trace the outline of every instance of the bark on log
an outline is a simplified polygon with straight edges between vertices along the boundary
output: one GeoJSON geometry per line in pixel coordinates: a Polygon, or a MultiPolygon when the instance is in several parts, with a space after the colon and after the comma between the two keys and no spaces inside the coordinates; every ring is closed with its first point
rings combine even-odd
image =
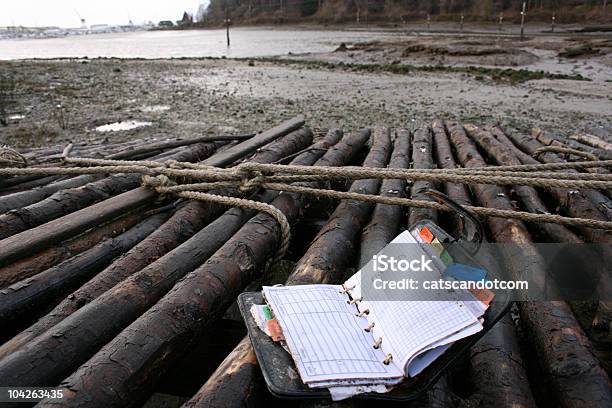
{"type": "Polygon", "coordinates": [[[229,135],[205,136],[189,139],[179,139],[154,143],[149,144],[147,147],[135,147],[124,149],[120,152],[108,155],[105,158],[118,160],[136,156],[150,154],[157,151],[170,149],[178,147],[191,145],[199,143],[206,143],[218,141],[238,141],[247,140],[256,135],[254,134],[249,134],[245,135],[229,135]]]}
{"type": "MultiPolygon", "coordinates": [[[[593,190],[566,189],[547,189],[555,196],[561,211],[569,214],[574,217],[581,217],[599,220],[607,220],[607,218],[589,198],[589,192],[593,192],[593,190]]],[[[536,140],[529,135],[509,134],[505,135],[519,148],[526,153],[531,154],[537,149],[543,146],[536,140]]],[[[594,242],[599,242],[612,243],[612,234],[602,230],[597,230],[586,228],[579,229],[584,235],[587,241],[594,242]]],[[[548,152],[540,155],[541,160],[546,163],[559,163],[564,161],[555,154],[548,152]]],[[[601,195],[601,193],[595,192],[601,195]]]]}
{"type": "Polygon", "coordinates": [[[21,259],[0,268],[0,288],[3,288],[23,279],[27,278],[43,271],[73,256],[90,248],[105,238],[111,238],[130,228],[142,220],[142,213],[147,209],[143,207],[104,224],[98,227],[93,228],[79,236],[58,242],[52,246],[42,250],[27,258],[21,259]]]}
{"type": "MultiPolygon", "coordinates": [[[[478,145],[484,151],[499,165],[521,165],[520,160],[513,155],[507,148],[494,138],[490,132],[470,124],[465,124],[464,127],[468,134],[478,145]]],[[[540,198],[536,189],[530,186],[518,185],[512,187],[528,212],[543,214],[549,213],[548,209],[540,198]]],[[[562,225],[550,223],[534,223],[533,225],[549,238],[553,242],[583,243],[583,241],[571,231],[562,225]]]]}
{"type": "MultiPolygon", "coordinates": [[[[450,143],[448,137],[445,125],[441,120],[434,120],[432,127],[434,142],[434,147],[437,167],[444,169],[452,169],[460,167],[456,164],[450,143]]],[[[444,186],[445,191],[448,196],[462,205],[471,205],[471,200],[467,186],[463,184],[452,183],[446,182],[444,186]]],[[[455,129],[456,123],[454,122],[449,122],[449,128],[455,129]]]]}
{"type": "MultiPolygon", "coordinates": [[[[413,138],[412,156],[413,168],[418,169],[434,169],[432,153],[432,145],[433,139],[431,131],[429,128],[415,130],[413,138]]],[[[430,189],[435,189],[435,183],[428,181],[418,180],[413,183],[410,195],[411,199],[433,201],[430,197],[424,193],[430,189]]],[[[420,221],[428,219],[436,221],[437,217],[437,210],[418,208],[410,208],[408,227],[420,221]]]]}
{"type": "Polygon", "coordinates": [[[554,137],[547,132],[545,132],[538,128],[532,128],[532,136],[536,138],[541,143],[548,146],[555,146],[568,147],[592,154],[602,159],[608,160],[612,158],[612,151],[594,148],[594,147],[584,144],[572,139],[557,137],[559,136],[554,137]]]}
{"type": "Polygon", "coordinates": [[[8,211],[18,208],[25,207],[42,200],[61,190],[75,188],[96,181],[103,177],[102,175],[87,175],[67,179],[48,184],[44,186],[14,193],[1,197],[0,198],[0,214],[4,214],[8,211]]]}
{"type": "MultiPolygon", "coordinates": [[[[376,254],[393,239],[398,235],[403,226],[405,218],[405,209],[399,206],[395,206],[379,204],[374,207],[370,221],[366,226],[361,234],[360,255],[359,267],[368,263],[372,258],[372,256],[376,254]]],[[[411,136],[409,131],[405,129],[398,129],[395,136],[392,154],[388,166],[389,168],[404,169],[408,168],[410,163],[411,149],[411,136]]],[[[386,179],[382,181],[380,189],[380,195],[385,196],[398,197],[402,198],[406,196],[406,180],[400,179],[386,179]]],[[[376,131],[390,132],[387,128],[384,128],[376,131]]]]}
{"type": "Polygon", "coordinates": [[[236,145],[229,149],[211,157],[203,161],[201,164],[220,167],[228,165],[263,146],[294,130],[298,129],[303,126],[305,122],[303,116],[298,116],[281,123],[275,127],[256,135],[250,139],[236,145]]]}
{"type": "MultiPolygon", "coordinates": [[[[531,333],[540,363],[550,379],[554,390],[555,403],[562,407],[579,407],[612,404],[612,397],[609,392],[611,385],[606,373],[590,351],[591,345],[566,303],[557,301],[518,303],[522,321],[531,333]]],[[[545,267],[522,222],[512,219],[489,217],[487,221],[490,230],[496,242],[513,244],[519,246],[520,252],[508,248],[505,258],[506,265],[515,280],[526,270],[545,267]]],[[[456,149],[460,162],[466,167],[482,166],[487,164],[479,154],[475,145],[463,132],[451,132],[451,140],[456,149]]],[[[512,209],[512,205],[503,193],[503,189],[497,186],[479,184],[473,186],[480,204],[487,207],[505,209],[512,209]]]]}
{"type": "Polygon", "coordinates": [[[17,349],[53,326],[129,276],[143,268],[179,245],[219,215],[220,208],[200,201],[191,201],[181,208],[165,223],[158,229],[129,251],[123,255],[81,287],[67,297],[50,312],[41,318],[31,326],[0,346],[0,360],[17,349]]]}
{"type": "MultiPolygon", "coordinates": [[[[0,245],[6,250],[0,254],[0,266],[25,254],[44,246],[53,241],[85,230],[91,226],[103,222],[153,199],[158,195],[148,188],[140,187],[80,210],[76,211],[68,216],[61,217],[47,223],[4,239],[0,240],[0,245]]],[[[303,118],[297,118],[284,122],[278,126],[219,153],[202,162],[202,164],[217,166],[223,166],[236,160],[250,153],[269,142],[273,141],[299,127],[303,124],[303,118]]],[[[188,151],[198,150],[192,148],[188,151]]],[[[185,160],[183,157],[177,160],[185,160]]]]}
{"type": "Polygon", "coordinates": [[[612,151],[612,143],[610,143],[597,137],[597,136],[585,133],[578,133],[569,137],[569,138],[591,146],[596,148],[605,150],[612,151]]]}
{"type": "MultiPolygon", "coordinates": [[[[63,180],[64,178],[60,176],[50,176],[48,177],[38,178],[34,180],[24,182],[13,186],[9,186],[4,188],[0,187],[0,197],[3,197],[7,195],[17,193],[21,191],[25,191],[34,188],[41,187],[53,182],[63,180]]],[[[0,179],[0,184],[2,183],[2,179],[0,179]]]]}
{"type": "MultiPolygon", "coordinates": [[[[56,384],[63,378],[84,362],[102,346],[133,321],[165,294],[180,278],[200,265],[219,248],[253,215],[254,211],[234,208],[229,210],[222,216],[198,232],[193,237],[142,270],[132,275],[30,342],[0,361],[0,372],[5,369],[9,372],[15,371],[15,376],[9,377],[0,374],[0,378],[12,378],[14,382],[56,384]],[[24,360],[39,368],[32,370],[25,369],[20,362],[24,360]],[[53,359],[58,358],[58,364],[48,364],[45,355],[53,359]],[[96,337],[89,336],[92,329],[97,333],[96,337]],[[52,334],[63,333],[60,339],[52,334]]],[[[288,149],[275,149],[280,157],[271,157],[278,160],[297,146],[290,143],[288,149]]],[[[299,139],[308,140],[307,133],[300,136],[291,136],[289,140],[299,139]]],[[[261,199],[268,200],[277,193],[268,193],[261,199]]],[[[313,157],[311,153],[307,153],[308,157],[313,157]]]]}
{"type": "MultiPolygon", "coordinates": [[[[142,177],[138,174],[118,174],[79,187],[58,191],[40,202],[0,215],[0,240],[45,223],[81,209],[129,190],[134,189],[140,185],[142,177]]],[[[214,144],[197,144],[187,149],[181,150],[168,157],[180,161],[198,161],[213,154],[216,147],[214,144]]],[[[89,176],[79,176],[77,180],[86,180],[89,176]]]]}
{"type": "MultiPolygon", "coordinates": [[[[280,229],[277,222],[268,214],[259,214],[252,219],[206,262],[175,285],[156,305],[128,327],[64,382],[70,390],[66,389],[69,404],[76,406],[93,403],[98,406],[122,406],[139,404],[152,391],[152,387],[164,373],[170,363],[176,360],[211,322],[220,317],[244,287],[264,269],[266,260],[273,255],[280,241],[280,229]],[[103,378],[108,386],[103,388],[90,386],[103,378]],[[127,371],[125,362],[132,368],[127,371]]],[[[282,193],[271,203],[282,211],[290,222],[295,221],[301,212],[302,202],[300,195],[282,193]]],[[[43,401],[40,406],[53,405],[53,401],[43,401]]]]}
{"type": "MultiPolygon", "coordinates": [[[[9,354],[62,320],[98,296],[135,272],[143,268],[154,259],[161,256],[177,246],[218,216],[222,210],[221,207],[193,200],[177,211],[175,215],[158,230],[83,286],[73,293],[48,314],[44,316],[28,329],[22,332],[0,347],[0,359],[9,354]]],[[[304,129],[293,132],[271,143],[251,158],[252,161],[263,163],[276,160],[303,148],[311,142],[312,134],[309,130],[304,129]]],[[[331,132],[321,143],[317,143],[313,146],[326,149],[331,145],[335,144],[341,137],[342,133],[336,130],[331,132]]],[[[302,154],[303,163],[306,164],[316,160],[323,154],[323,150],[314,150],[311,152],[302,154]]]]}
{"type": "Polygon", "coordinates": [[[34,276],[16,283],[0,291],[0,324],[3,328],[0,341],[4,341],[31,321],[31,318],[57,300],[86,281],[109,264],[119,255],[128,250],[154,231],[167,219],[169,214],[165,212],[154,215],[114,238],[107,239],[87,250],[61,263],[34,276]]]}
{"type": "MultiPolygon", "coordinates": [[[[241,407],[253,403],[258,400],[259,393],[263,388],[260,383],[256,383],[257,377],[262,375],[249,340],[245,338],[227,357],[193,398],[185,404],[190,407],[199,406],[206,407],[211,406],[220,407],[241,407]]],[[[316,164],[322,166],[336,166],[349,162],[358,152],[369,137],[369,133],[356,133],[345,137],[322,157],[316,164]]],[[[316,283],[316,277],[311,280],[316,283]]]]}

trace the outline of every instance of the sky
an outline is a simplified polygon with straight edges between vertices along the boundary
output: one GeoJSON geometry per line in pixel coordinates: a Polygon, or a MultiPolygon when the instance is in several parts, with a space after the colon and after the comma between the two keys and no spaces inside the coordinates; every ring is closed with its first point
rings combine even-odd
{"type": "Polygon", "coordinates": [[[150,20],[156,23],[161,20],[179,20],[185,10],[194,14],[200,3],[208,3],[204,0],[0,0],[0,26],[45,26],[80,27],[79,15],[86,19],[87,24],[128,24],[130,17],[136,25],[150,20]]]}

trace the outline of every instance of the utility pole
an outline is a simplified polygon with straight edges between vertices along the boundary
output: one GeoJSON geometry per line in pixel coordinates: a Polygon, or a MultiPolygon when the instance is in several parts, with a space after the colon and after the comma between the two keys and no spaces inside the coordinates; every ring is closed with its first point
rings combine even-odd
{"type": "Polygon", "coordinates": [[[462,14],[460,18],[460,31],[463,31],[464,25],[464,15],[462,14]]]}
{"type": "Polygon", "coordinates": [[[522,6],[521,17],[520,39],[520,41],[524,41],[524,24],[526,12],[526,2],[523,2],[522,6]]]}
{"type": "Polygon", "coordinates": [[[503,17],[503,13],[500,13],[498,23],[498,31],[500,32],[502,31],[503,17]]]}
{"type": "Polygon", "coordinates": [[[555,12],[553,12],[552,17],[551,28],[551,32],[554,32],[555,28],[555,21],[556,17],[555,16],[555,12]]]}
{"type": "Polygon", "coordinates": [[[428,31],[430,31],[431,19],[431,18],[430,14],[427,14],[427,27],[428,31]]]}
{"type": "Polygon", "coordinates": [[[230,47],[230,38],[229,29],[231,21],[230,18],[229,9],[227,6],[227,2],[226,0],[225,17],[226,32],[227,46],[228,47],[230,47]]]}

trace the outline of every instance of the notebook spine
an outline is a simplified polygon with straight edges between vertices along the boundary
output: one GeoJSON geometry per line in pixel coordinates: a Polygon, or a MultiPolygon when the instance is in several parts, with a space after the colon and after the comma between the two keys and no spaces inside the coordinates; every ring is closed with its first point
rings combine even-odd
{"type": "MultiPolygon", "coordinates": [[[[363,299],[363,297],[355,298],[351,295],[351,291],[355,288],[355,286],[347,287],[342,283],[342,289],[339,294],[346,294],[348,297],[347,303],[355,305],[357,307],[358,313],[356,313],[356,317],[363,317],[370,314],[369,308],[362,311],[359,310],[359,304],[363,299]]],[[[386,365],[390,364],[393,358],[391,353],[388,353],[385,357],[382,363],[386,365]]],[[[375,349],[379,349],[383,341],[382,337],[375,340],[372,346],[375,349]]],[[[375,322],[371,321],[368,326],[364,327],[364,331],[371,332],[375,325],[375,322]]]]}

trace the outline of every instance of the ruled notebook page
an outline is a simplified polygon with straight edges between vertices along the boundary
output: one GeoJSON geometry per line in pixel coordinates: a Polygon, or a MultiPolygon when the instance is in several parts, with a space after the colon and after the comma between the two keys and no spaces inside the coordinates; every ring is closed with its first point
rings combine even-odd
{"type": "Polygon", "coordinates": [[[296,365],[304,383],[311,383],[321,381],[352,379],[386,379],[403,377],[403,371],[393,364],[386,365],[382,363],[385,357],[383,352],[372,347],[373,339],[372,334],[364,331],[367,321],[364,317],[356,317],[356,306],[347,304],[348,295],[339,293],[343,288],[339,285],[301,285],[288,287],[264,287],[263,291],[267,301],[279,322],[296,365]]]}

